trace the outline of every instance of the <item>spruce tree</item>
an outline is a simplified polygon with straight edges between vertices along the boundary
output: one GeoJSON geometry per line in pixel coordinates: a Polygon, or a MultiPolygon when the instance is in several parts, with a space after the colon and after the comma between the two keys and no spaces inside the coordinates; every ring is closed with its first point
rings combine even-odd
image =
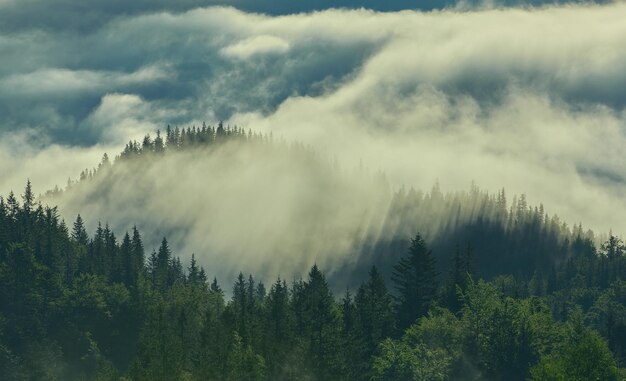
{"type": "Polygon", "coordinates": [[[171,251],[168,244],[167,239],[164,237],[159,248],[157,255],[155,276],[155,280],[157,288],[161,291],[165,291],[169,284],[170,279],[171,251]]]}
{"type": "Polygon", "coordinates": [[[34,203],[34,197],[32,189],[32,185],[29,179],[28,178],[27,183],[25,189],[24,195],[22,196],[23,200],[23,212],[27,215],[31,213],[34,203]]]}
{"type": "Polygon", "coordinates": [[[401,258],[398,264],[393,267],[392,279],[398,294],[396,298],[397,305],[398,325],[399,329],[404,330],[419,318],[426,315],[436,295],[437,287],[437,273],[435,269],[435,260],[422,237],[418,233],[411,241],[407,257],[401,258]]]}
{"type": "Polygon", "coordinates": [[[133,258],[133,269],[134,273],[138,276],[144,272],[144,264],[145,258],[144,248],[141,236],[136,226],[133,226],[132,235],[132,240],[131,242],[133,258]]]}
{"type": "Polygon", "coordinates": [[[308,279],[303,288],[304,304],[303,316],[304,320],[304,334],[308,339],[308,349],[310,366],[317,379],[324,380],[336,380],[343,366],[335,353],[340,335],[341,327],[340,313],[324,276],[315,264],[310,271],[308,279]]]}
{"type": "Polygon", "coordinates": [[[196,260],[195,259],[195,254],[192,253],[192,256],[190,261],[190,265],[187,270],[188,274],[187,278],[190,284],[197,284],[199,279],[199,271],[196,260]]]}
{"type": "Polygon", "coordinates": [[[359,328],[365,340],[365,344],[369,353],[366,357],[370,357],[374,352],[378,343],[383,339],[391,335],[394,327],[394,318],[392,314],[392,299],[388,291],[383,278],[377,268],[374,266],[370,269],[368,281],[361,286],[358,291],[355,299],[359,328]]]}
{"type": "Polygon", "coordinates": [[[88,235],[85,228],[83,220],[80,214],[78,214],[76,219],[73,225],[73,229],[71,234],[71,238],[77,243],[86,246],[89,240],[88,235]]]}

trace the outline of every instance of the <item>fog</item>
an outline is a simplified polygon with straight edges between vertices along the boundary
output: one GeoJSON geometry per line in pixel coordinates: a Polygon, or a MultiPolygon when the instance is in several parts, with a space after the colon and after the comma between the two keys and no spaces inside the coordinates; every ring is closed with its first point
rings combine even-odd
{"type": "Polygon", "coordinates": [[[371,174],[362,169],[340,169],[331,161],[304,147],[277,142],[234,142],[220,144],[217,148],[170,151],[164,156],[153,154],[118,163],[110,168],[100,170],[95,177],[75,185],[58,197],[51,199],[67,215],[80,213],[89,221],[89,229],[95,229],[95,215],[119,233],[135,225],[142,231],[148,250],[160,243],[161,236],[167,236],[170,243],[184,259],[194,251],[198,260],[207,267],[208,273],[232,279],[240,271],[251,272],[268,277],[287,277],[298,276],[316,262],[330,269],[346,262],[346,255],[359,253],[359,245],[370,242],[380,234],[391,197],[389,186],[379,174],[371,174]]]}
{"type": "Polygon", "coordinates": [[[92,229],[98,219],[120,232],[136,223],[148,238],[148,250],[157,245],[160,234],[171,233],[175,251],[187,259],[194,251],[211,273],[242,271],[272,275],[300,273],[316,260],[328,268],[352,255],[363,238],[388,233],[381,230],[390,192],[404,186],[428,190],[437,181],[445,192],[469,188],[472,181],[485,190],[527,194],[530,204],[543,204],[570,224],[582,223],[600,232],[624,232],[626,176],[623,149],[626,139],[626,4],[619,2],[603,5],[566,5],[537,8],[449,9],[432,12],[406,11],[382,14],[367,10],[333,10],[282,16],[251,14],[229,8],[199,8],[180,13],[166,11],[120,17],[83,35],[54,32],[22,32],[0,37],[0,51],[14,52],[0,69],[0,155],[1,191],[20,190],[28,177],[40,193],[77,175],[81,169],[95,167],[104,152],[115,156],[129,139],[138,139],[168,124],[186,126],[221,120],[281,139],[310,145],[316,151],[316,160],[286,160],[284,154],[231,145],[218,152],[170,155],[128,175],[126,166],[115,167],[106,180],[107,191],[94,192],[105,185],[96,181],[56,199],[65,218],[71,222],[80,211],[92,229]],[[388,184],[375,180],[384,171],[388,184]],[[342,170],[330,171],[336,161],[342,170]]]}

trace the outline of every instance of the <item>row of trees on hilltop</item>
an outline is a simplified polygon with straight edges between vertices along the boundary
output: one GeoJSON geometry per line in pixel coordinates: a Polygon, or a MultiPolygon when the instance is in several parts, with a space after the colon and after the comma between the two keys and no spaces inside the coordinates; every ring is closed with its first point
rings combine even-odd
{"type": "MultiPolygon", "coordinates": [[[[205,123],[200,127],[193,126],[180,128],[167,125],[165,136],[158,130],[153,138],[150,134],[145,135],[141,141],[131,140],[126,144],[122,152],[112,160],[106,152],[97,167],[84,169],[76,180],[68,179],[66,189],[85,181],[92,179],[99,173],[105,172],[118,161],[122,162],[141,159],[148,160],[156,160],[162,155],[169,151],[178,152],[195,149],[206,149],[215,148],[223,144],[230,142],[261,143],[269,143],[274,142],[273,134],[262,134],[234,126],[224,126],[221,121],[217,126],[210,126],[205,123]]],[[[46,196],[57,196],[64,190],[58,186],[46,192],[46,196]]],[[[292,143],[289,147],[302,151],[313,151],[299,143],[292,143]]],[[[286,145],[282,139],[279,144],[286,145]]]]}
{"type": "Polygon", "coordinates": [[[176,127],[172,128],[168,125],[166,130],[165,139],[158,130],[154,139],[149,134],[144,137],[141,143],[134,141],[128,142],[119,158],[128,158],[145,153],[162,153],[168,150],[182,150],[200,147],[207,147],[212,145],[234,140],[261,141],[266,141],[272,138],[258,133],[255,133],[250,130],[246,131],[236,126],[232,127],[228,126],[225,127],[221,121],[217,127],[213,126],[207,126],[204,122],[201,128],[195,126],[184,128],[176,127]]]}
{"type": "Polygon", "coordinates": [[[229,299],[215,277],[211,281],[194,256],[186,267],[172,252],[166,239],[147,256],[137,228],[118,239],[105,224],[90,238],[79,215],[71,228],[58,218],[56,210],[35,203],[29,183],[19,203],[13,193],[0,201],[0,373],[4,379],[189,380],[521,380],[617,380],[625,361],[623,344],[626,340],[626,284],[624,277],[625,250],[621,241],[613,236],[597,251],[580,253],[555,268],[554,288],[537,293],[524,279],[502,273],[489,282],[479,278],[480,265],[471,246],[456,249],[445,271],[438,271],[437,260],[420,234],[414,237],[393,265],[390,288],[379,270],[373,266],[359,287],[336,298],[323,272],[314,265],[305,278],[289,282],[279,278],[266,287],[262,280],[240,274],[233,284],[229,299]],[[606,284],[594,282],[596,269],[612,268],[606,284]]]}

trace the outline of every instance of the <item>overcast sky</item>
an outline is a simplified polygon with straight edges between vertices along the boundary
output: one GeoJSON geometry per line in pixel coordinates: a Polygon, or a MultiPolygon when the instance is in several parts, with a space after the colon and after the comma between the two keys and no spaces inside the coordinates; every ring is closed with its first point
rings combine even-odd
{"type": "Polygon", "coordinates": [[[77,176],[83,168],[96,166],[103,153],[116,154],[128,140],[173,125],[225,122],[306,143],[349,166],[361,162],[370,169],[385,171],[393,186],[408,185],[428,190],[437,180],[444,190],[467,189],[472,181],[491,192],[505,186],[510,193],[527,193],[531,202],[543,202],[549,212],[600,231],[626,232],[626,51],[626,3],[483,2],[389,1],[160,1],[0,0],[0,191],[21,190],[27,178],[31,178],[38,193],[77,176]]]}

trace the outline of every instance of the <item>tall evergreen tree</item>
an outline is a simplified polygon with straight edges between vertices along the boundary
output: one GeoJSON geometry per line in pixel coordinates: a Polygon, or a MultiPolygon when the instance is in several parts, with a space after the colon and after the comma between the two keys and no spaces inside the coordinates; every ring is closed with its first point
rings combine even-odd
{"type": "MultiPolygon", "coordinates": [[[[222,297],[224,296],[224,292],[223,291],[219,285],[215,276],[210,286],[210,291],[221,296],[222,297]]],[[[201,267],[201,273],[204,273],[204,271],[201,267]]]]}
{"type": "Polygon", "coordinates": [[[78,214],[73,226],[71,237],[75,242],[82,245],[87,246],[89,239],[88,235],[85,228],[83,220],[80,214],[78,214]]]}
{"type": "Polygon", "coordinates": [[[192,253],[192,256],[190,261],[190,265],[187,270],[187,277],[188,281],[192,284],[197,284],[199,280],[199,269],[197,265],[197,263],[195,259],[195,254],[192,253]]]}
{"type": "Polygon", "coordinates": [[[119,278],[128,287],[132,287],[136,286],[136,275],[134,266],[133,261],[132,244],[130,236],[128,232],[126,232],[123,238],[120,246],[119,255],[119,259],[118,274],[114,273],[113,275],[119,278]]]}
{"type": "Polygon", "coordinates": [[[170,268],[172,259],[172,255],[166,238],[164,237],[159,248],[156,259],[155,278],[156,285],[157,289],[163,292],[169,286],[170,280],[170,268]]]}
{"type": "Polygon", "coordinates": [[[388,291],[383,278],[377,268],[374,266],[370,269],[368,281],[359,288],[355,299],[355,303],[357,314],[357,322],[360,333],[364,339],[367,352],[366,357],[371,357],[374,353],[379,342],[392,335],[395,325],[392,307],[392,299],[388,291]]]}
{"type": "Polygon", "coordinates": [[[131,260],[132,282],[137,287],[141,278],[142,280],[146,275],[146,269],[144,248],[141,236],[136,226],[133,226],[132,232],[131,245],[131,260]]]}
{"type": "Polygon", "coordinates": [[[265,310],[263,326],[263,352],[266,360],[267,374],[270,379],[283,379],[285,375],[285,368],[284,364],[293,348],[293,325],[289,303],[289,291],[286,283],[279,278],[271,287],[265,302],[265,310]]]}
{"type": "Polygon", "coordinates": [[[461,295],[459,293],[465,291],[469,277],[472,275],[472,260],[471,247],[468,243],[465,253],[461,254],[460,249],[457,245],[452,260],[452,265],[445,286],[443,298],[444,305],[446,305],[451,311],[455,313],[459,312],[462,305],[461,295]]]}
{"type": "Polygon", "coordinates": [[[435,260],[422,237],[418,234],[411,241],[407,256],[400,259],[399,263],[395,266],[392,275],[392,280],[398,293],[396,300],[397,304],[398,328],[404,330],[420,317],[425,316],[433,301],[436,296],[437,286],[437,273],[435,269],[435,260]]]}
{"type": "Polygon", "coordinates": [[[309,357],[309,364],[314,375],[320,380],[334,380],[340,376],[343,365],[340,358],[335,355],[335,351],[338,346],[338,341],[341,331],[340,313],[324,276],[315,264],[310,270],[308,278],[302,290],[304,298],[303,320],[304,326],[304,335],[307,339],[307,344],[309,357]]]}
{"type": "Polygon", "coordinates": [[[34,202],[34,195],[32,189],[32,185],[29,179],[28,178],[23,197],[23,212],[27,215],[31,213],[33,208],[34,202]]]}

